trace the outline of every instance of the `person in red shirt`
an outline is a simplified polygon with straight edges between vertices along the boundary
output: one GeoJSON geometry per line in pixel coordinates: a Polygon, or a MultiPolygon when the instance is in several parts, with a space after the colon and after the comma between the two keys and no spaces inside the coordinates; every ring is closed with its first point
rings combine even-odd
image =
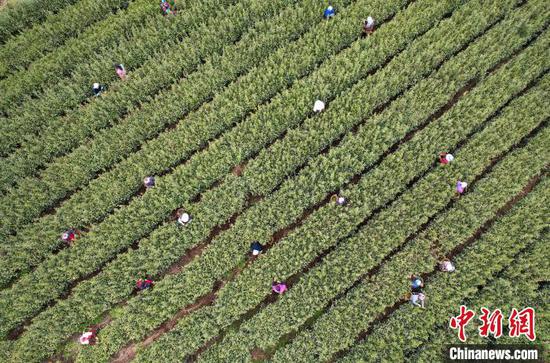
{"type": "Polygon", "coordinates": [[[61,238],[63,241],[69,244],[73,244],[77,237],[78,236],[79,238],[80,234],[80,231],[74,229],[70,229],[62,233],[61,238]]]}
{"type": "Polygon", "coordinates": [[[440,153],[439,160],[442,165],[445,165],[449,163],[454,160],[454,159],[453,155],[445,152],[441,152],[443,153],[440,153]]]}
{"type": "Polygon", "coordinates": [[[155,284],[154,283],[151,279],[146,279],[144,280],[140,278],[141,279],[138,279],[136,283],[136,287],[141,291],[151,287],[155,284]]]}

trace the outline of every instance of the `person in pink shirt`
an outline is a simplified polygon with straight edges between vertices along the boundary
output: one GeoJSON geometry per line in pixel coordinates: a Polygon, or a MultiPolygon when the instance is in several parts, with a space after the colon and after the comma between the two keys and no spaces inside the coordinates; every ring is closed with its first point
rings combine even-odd
{"type": "Polygon", "coordinates": [[[274,281],[272,284],[272,291],[278,294],[283,294],[287,289],[287,285],[278,281],[274,281]]]}
{"type": "Polygon", "coordinates": [[[122,64],[118,64],[116,65],[115,66],[115,70],[117,74],[121,80],[126,80],[126,71],[123,65],[122,64]]]}
{"type": "Polygon", "coordinates": [[[458,180],[456,186],[456,190],[458,194],[463,194],[468,184],[465,182],[458,180]]]}

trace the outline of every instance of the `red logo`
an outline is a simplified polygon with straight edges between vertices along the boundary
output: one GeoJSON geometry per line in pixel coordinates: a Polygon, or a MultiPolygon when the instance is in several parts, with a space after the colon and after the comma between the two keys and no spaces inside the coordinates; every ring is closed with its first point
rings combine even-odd
{"type": "Polygon", "coordinates": [[[510,329],[509,334],[510,337],[518,337],[524,334],[530,341],[534,341],[536,339],[535,328],[535,312],[533,308],[528,307],[524,309],[519,312],[514,308],[512,309],[511,314],[509,318],[509,325],[510,329]]]}
{"type": "Polygon", "coordinates": [[[497,309],[491,313],[487,308],[481,308],[482,314],[479,319],[483,323],[481,327],[478,328],[480,336],[487,337],[491,333],[495,338],[499,338],[502,334],[502,325],[503,315],[500,309],[497,309]]]}
{"type": "Polygon", "coordinates": [[[471,320],[475,316],[475,312],[471,310],[468,310],[466,306],[461,305],[460,309],[460,313],[457,317],[452,317],[449,324],[452,329],[459,329],[458,336],[461,341],[464,342],[466,341],[465,327],[471,320]]]}
{"type": "MultiPolygon", "coordinates": [[[[508,320],[509,324],[509,337],[515,337],[525,336],[531,341],[536,340],[535,327],[535,310],[529,307],[519,311],[513,307],[508,320]]],[[[496,338],[502,337],[502,323],[504,316],[500,309],[496,309],[492,312],[485,307],[481,309],[481,315],[479,319],[482,323],[478,330],[480,336],[487,337],[491,334],[496,338]]],[[[466,342],[466,338],[465,328],[475,316],[475,312],[468,309],[465,305],[460,305],[460,315],[451,318],[449,322],[450,329],[458,329],[458,337],[462,342],[466,342]]]]}

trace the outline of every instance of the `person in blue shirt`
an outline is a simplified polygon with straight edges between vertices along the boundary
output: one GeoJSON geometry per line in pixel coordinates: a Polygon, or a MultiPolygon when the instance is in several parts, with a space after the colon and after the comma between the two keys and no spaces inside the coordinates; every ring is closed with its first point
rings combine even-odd
{"type": "Polygon", "coordinates": [[[324,17],[325,19],[329,19],[335,16],[335,11],[333,7],[332,6],[328,6],[326,10],[324,12],[324,17]]]}
{"type": "Polygon", "coordinates": [[[414,295],[415,293],[417,294],[422,292],[422,288],[424,287],[424,284],[421,278],[415,275],[412,275],[411,278],[411,291],[414,295]]]}

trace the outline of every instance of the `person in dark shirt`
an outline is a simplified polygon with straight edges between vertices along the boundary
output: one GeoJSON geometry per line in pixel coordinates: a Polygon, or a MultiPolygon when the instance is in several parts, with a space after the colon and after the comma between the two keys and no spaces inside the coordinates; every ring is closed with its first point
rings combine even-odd
{"type": "Polygon", "coordinates": [[[257,256],[258,255],[263,251],[263,246],[257,241],[253,241],[250,246],[250,250],[253,256],[257,256]]]}
{"type": "Polygon", "coordinates": [[[94,83],[92,89],[93,92],[96,97],[100,95],[105,89],[104,86],[103,86],[98,83],[94,83]]]}
{"type": "Polygon", "coordinates": [[[416,293],[421,293],[424,286],[424,284],[421,278],[415,275],[412,275],[411,278],[411,291],[413,294],[416,293]]]}

